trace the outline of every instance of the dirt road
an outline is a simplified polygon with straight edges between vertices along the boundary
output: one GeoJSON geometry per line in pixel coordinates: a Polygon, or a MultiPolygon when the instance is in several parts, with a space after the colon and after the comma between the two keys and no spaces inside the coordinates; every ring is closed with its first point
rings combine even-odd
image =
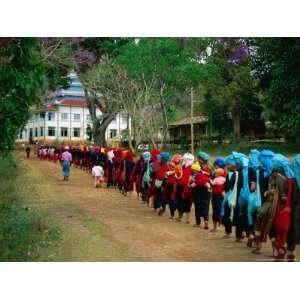
{"type": "Polygon", "coordinates": [[[34,158],[24,161],[27,169],[28,193],[32,195],[29,205],[38,206],[51,214],[55,215],[62,227],[63,233],[63,239],[60,249],[52,255],[52,260],[57,261],[269,261],[271,252],[270,243],[264,245],[262,254],[258,256],[251,253],[245,242],[236,243],[234,239],[222,239],[223,233],[222,227],[217,233],[211,233],[207,230],[192,227],[192,225],[169,220],[167,215],[160,217],[154,214],[153,210],[140,203],[135,193],[126,197],[122,196],[117,190],[104,188],[98,189],[93,188],[93,180],[90,174],[72,167],[69,183],[61,180],[61,174],[60,165],[46,161],[40,161],[34,158]]]}

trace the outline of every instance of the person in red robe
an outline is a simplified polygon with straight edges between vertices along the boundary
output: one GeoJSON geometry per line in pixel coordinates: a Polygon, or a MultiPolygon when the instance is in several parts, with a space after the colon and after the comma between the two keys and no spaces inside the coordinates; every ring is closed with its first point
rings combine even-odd
{"type": "Polygon", "coordinates": [[[191,153],[187,153],[183,155],[183,159],[182,174],[181,178],[177,181],[176,200],[178,207],[178,216],[177,221],[181,221],[184,215],[186,215],[186,223],[189,224],[189,219],[191,208],[191,194],[188,193],[188,184],[190,177],[192,174],[192,169],[191,167],[194,161],[194,157],[191,153]]]}

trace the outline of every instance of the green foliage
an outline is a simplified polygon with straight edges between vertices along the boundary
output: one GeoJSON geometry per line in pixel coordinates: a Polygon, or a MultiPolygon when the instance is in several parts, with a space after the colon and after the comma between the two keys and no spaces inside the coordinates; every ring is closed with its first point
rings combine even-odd
{"type": "Polygon", "coordinates": [[[38,42],[40,42],[41,54],[41,63],[43,66],[43,70],[45,83],[44,87],[43,87],[45,91],[51,91],[56,90],[59,86],[68,87],[69,83],[69,80],[67,76],[70,71],[75,68],[75,64],[71,57],[72,51],[71,45],[66,41],[62,38],[43,38],[38,42]]]}
{"type": "Polygon", "coordinates": [[[287,132],[290,136],[299,137],[300,131],[300,71],[300,38],[255,38],[252,42],[256,50],[255,55],[253,55],[253,68],[255,69],[257,77],[260,79],[261,87],[266,91],[265,96],[265,103],[267,107],[272,113],[271,121],[279,127],[287,132]]]}
{"type": "Polygon", "coordinates": [[[21,171],[20,166],[10,155],[4,159],[0,161],[0,171],[1,175],[0,180],[0,261],[31,261],[38,260],[43,250],[57,243],[60,238],[60,232],[58,228],[49,217],[35,210],[28,208],[22,200],[23,196],[19,191],[17,185],[21,171]]]}
{"type": "Polygon", "coordinates": [[[202,105],[206,113],[210,118],[210,123],[213,124],[213,131],[216,131],[223,136],[228,132],[232,132],[235,125],[234,120],[238,119],[241,126],[241,133],[248,133],[250,129],[255,129],[256,133],[264,129],[264,125],[261,119],[262,107],[258,95],[259,90],[257,82],[251,73],[250,61],[249,57],[238,63],[234,63],[230,58],[230,54],[235,49],[230,46],[218,39],[211,45],[212,52],[208,59],[212,63],[218,68],[217,75],[210,78],[204,85],[204,97],[205,101],[202,105]],[[253,128],[252,124],[258,124],[257,128],[253,128]]]}
{"type": "Polygon", "coordinates": [[[29,109],[31,105],[38,103],[44,82],[43,71],[38,40],[34,38],[16,38],[11,40],[7,46],[2,48],[0,51],[1,62],[0,60],[0,121],[0,154],[6,152],[12,148],[16,137],[21,127],[24,126],[29,117],[29,109]]]}
{"type": "Polygon", "coordinates": [[[72,67],[72,62],[69,56],[71,50],[67,43],[61,40],[53,39],[47,39],[47,42],[37,38],[13,38],[0,49],[0,150],[0,155],[7,153],[13,148],[15,139],[21,129],[26,123],[30,116],[30,108],[35,105],[38,105],[47,91],[55,89],[61,84],[67,85],[66,76],[72,67]]]}

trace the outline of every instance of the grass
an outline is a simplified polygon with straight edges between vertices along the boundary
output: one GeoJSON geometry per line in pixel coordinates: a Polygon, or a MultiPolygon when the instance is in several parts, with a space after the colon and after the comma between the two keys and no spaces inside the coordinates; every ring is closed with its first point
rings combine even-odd
{"type": "Polygon", "coordinates": [[[3,158],[0,162],[0,252],[0,261],[35,261],[45,258],[45,254],[47,250],[57,246],[60,240],[61,232],[54,219],[44,212],[37,209],[32,209],[26,204],[26,200],[30,195],[26,194],[24,180],[24,167],[20,161],[11,156],[3,158]]]}
{"type": "MultiPolygon", "coordinates": [[[[299,153],[300,153],[300,146],[296,144],[286,143],[272,143],[266,142],[256,143],[242,142],[238,143],[218,144],[204,142],[199,146],[195,146],[195,152],[200,150],[204,151],[208,153],[213,157],[218,156],[225,156],[229,155],[232,151],[236,151],[248,154],[251,149],[256,149],[260,150],[267,149],[271,150],[276,153],[280,153],[289,157],[292,157],[299,153]]],[[[169,151],[173,154],[177,152],[182,153],[189,152],[192,150],[186,146],[182,146],[180,149],[173,147],[164,149],[164,151],[169,151]]]]}

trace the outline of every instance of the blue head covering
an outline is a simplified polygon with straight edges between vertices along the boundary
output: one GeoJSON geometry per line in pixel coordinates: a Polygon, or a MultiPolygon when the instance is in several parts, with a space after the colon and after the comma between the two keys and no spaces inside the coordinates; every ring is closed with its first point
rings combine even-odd
{"type": "Polygon", "coordinates": [[[202,151],[198,151],[197,153],[197,157],[203,159],[201,160],[208,161],[210,159],[210,155],[202,151]]]}
{"type": "Polygon", "coordinates": [[[268,177],[271,174],[272,170],[272,159],[275,153],[269,150],[262,150],[260,153],[259,159],[261,163],[264,168],[264,177],[268,177]]]}
{"type": "Polygon", "coordinates": [[[215,164],[219,167],[223,168],[225,165],[225,159],[222,157],[216,157],[215,162],[215,164]]]}
{"type": "Polygon", "coordinates": [[[236,164],[236,162],[232,154],[228,155],[225,159],[225,165],[230,165],[235,166],[236,164]]]}
{"type": "Polygon", "coordinates": [[[245,154],[238,152],[233,151],[232,154],[234,159],[237,165],[238,163],[241,167],[242,168],[247,168],[249,164],[249,160],[245,154]]]}
{"type": "Polygon", "coordinates": [[[147,151],[143,153],[143,157],[145,161],[145,162],[149,162],[151,158],[151,153],[147,151]]]}
{"type": "Polygon", "coordinates": [[[297,184],[299,189],[300,189],[300,154],[299,154],[291,161],[290,166],[294,173],[297,184]]]}
{"type": "Polygon", "coordinates": [[[292,169],[290,167],[288,158],[280,154],[275,154],[272,160],[273,171],[277,171],[282,170],[284,171],[285,176],[294,178],[294,173],[292,169]]]}
{"type": "Polygon", "coordinates": [[[168,162],[170,159],[170,153],[168,152],[161,152],[160,157],[161,161],[166,162],[168,162]]]}
{"type": "Polygon", "coordinates": [[[256,149],[252,149],[251,151],[250,149],[249,158],[249,167],[255,170],[259,169],[260,165],[261,167],[261,162],[259,160],[260,152],[256,149]]]}

